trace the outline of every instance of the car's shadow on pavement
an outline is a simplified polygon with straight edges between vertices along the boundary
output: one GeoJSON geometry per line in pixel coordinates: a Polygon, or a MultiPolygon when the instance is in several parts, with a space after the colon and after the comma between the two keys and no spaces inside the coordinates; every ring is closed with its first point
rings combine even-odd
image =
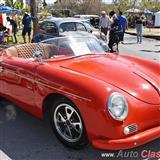
{"type": "Polygon", "coordinates": [[[138,44],[135,42],[126,42],[122,44],[126,45],[129,45],[138,44]]]}
{"type": "Polygon", "coordinates": [[[60,142],[57,139],[54,135],[50,127],[47,123],[36,118],[30,114],[20,109],[5,101],[0,100],[0,149],[5,153],[13,160],[99,160],[110,159],[108,160],[114,159],[125,160],[135,159],[141,160],[140,156],[142,150],[148,150],[157,151],[160,147],[160,140],[157,140],[137,148],[125,151],[120,151],[122,152],[116,151],[117,152],[109,151],[104,151],[96,150],[89,145],[89,146],[81,150],[74,150],[66,147],[60,142]],[[108,153],[112,154],[114,155],[107,156],[108,153]],[[124,154],[126,154],[126,158],[124,154]]]}
{"type": "Polygon", "coordinates": [[[139,51],[145,52],[149,52],[160,53],[160,51],[156,50],[158,51],[152,50],[141,50],[139,51]]]}

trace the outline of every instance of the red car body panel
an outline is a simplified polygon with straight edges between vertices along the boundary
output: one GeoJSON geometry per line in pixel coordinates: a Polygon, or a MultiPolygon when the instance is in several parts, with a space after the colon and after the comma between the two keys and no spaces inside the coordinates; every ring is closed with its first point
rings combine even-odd
{"type": "Polygon", "coordinates": [[[0,66],[4,67],[4,71],[0,73],[0,95],[12,101],[17,105],[28,111],[38,117],[43,119],[43,105],[47,96],[51,94],[60,94],[65,96],[71,100],[78,108],[82,117],[90,140],[96,148],[116,150],[117,149],[126,149],[136,147],[157,138],[160,138],[160,95],[159,91],[160,87],[160,67],[158,63],[120,55],[90,55],[68,58],[61,57],[61,58],[46,60],[43,65],[29,59],[25,59],[4,55],[2,56],[0,52],[0,66]],[[127,118],[121,122],[116,120],[111,117],[108,111],[107,106],[108,97],[113,92],[120,92],[126,97],[129,108],[129,112],[127,118]],[[131,124],[135,124],[138,126],[138,130],[134,133],[130,135],[124,135],[124,127],[131,124]]]}
{"type": "Polygon", "coordinates": [[[148,142],[157,138],[159,138],[159,134],[160,126],[154,128],[152,128],[145,131],[141,133],[141,132],[137,134],[123,139],[113,140],[93,140],[93,142],[92,143],[95,148],[102,149],[108,149],[112,148],[114,150],[118,150],[132,148],[136,147],[148,142]]]}

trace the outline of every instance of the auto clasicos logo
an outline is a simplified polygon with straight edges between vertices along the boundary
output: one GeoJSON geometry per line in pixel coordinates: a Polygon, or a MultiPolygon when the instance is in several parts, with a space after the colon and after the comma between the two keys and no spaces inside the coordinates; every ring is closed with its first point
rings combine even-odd
{"type": "Polygon", "coordinates": [[[142,151],[141,152],[141,157],[144,158],[148,158],[146,159],[151,158],[160,158],[160,151],[144,150],[142,151]]]}
{"type": "Polygon", "coordinates": [[[158,160],[160,160],[160,151],[147,150],[143,150],[139,152],[137,151],[125,151],[121,150],[116,153],[111,153],[113,152],[107,153],[101,153],[101,157],[104,158],[116,158],[114,159],[120,158],[124,158],[122,159],[128,158],[135,159],[139,158],[148,159],[152,158],[158,160]]]}
{"type": "Polygon", "coordinates": [[[160,159],[160,151],[147,150],[143,150],[139,152],[137,151],[125,151],[121,150],[115,155],[114,153],[110,153],[104,154],[103,152],[103,156],[101,155],[103,158],[105,157],[109,158],[108,157],[112,158],[110,157],[121,158],[129,158],[133,159],[138,158],[149,159],[151,158],[156,159],[160,159]]]}

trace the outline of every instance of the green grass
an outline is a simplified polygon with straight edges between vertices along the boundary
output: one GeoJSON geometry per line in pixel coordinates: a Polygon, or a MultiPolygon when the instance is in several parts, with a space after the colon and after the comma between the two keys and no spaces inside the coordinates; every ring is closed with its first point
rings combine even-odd
{"type": "MultiPolygon", "coordinates": [[[[17,45],[14,43],[14,37],[12,36],[13,37],[13,42],[5,43],[0,45],[0,51],[3,50],[3,49],[13,45],[17,45]]],[[[23,44],[24,43],[23,40],[22,33],[22,29],[19,29],[17,35],[17,37],[19,44],[23,44]]],[[[28,42],[28,38],[26,34],[26,38],[28,42]]],[[[12,32],[11,34],[12,35],[12,32]]],[[[32,37],[32,36],[31,35],[31,37],[32,37]]],[[[6,38],[7,40],[7,37],[6,38]]]]}

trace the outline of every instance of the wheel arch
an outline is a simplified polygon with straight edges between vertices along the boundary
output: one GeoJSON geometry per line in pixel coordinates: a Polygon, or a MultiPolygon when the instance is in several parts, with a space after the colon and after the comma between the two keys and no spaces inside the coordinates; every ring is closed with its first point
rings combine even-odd
{"type": "Polygon", "coordinates": [[[67,99],[71,101],[73,103],[69,98],[62,94],[58,93],[52,93],[48,95],[47,95],[43,101],[42,110],[42,112],[45,119],[46,117],[44,116],[47,116],[49,112],[49,110],[53,103],[54,102],[58,99],[61,98],[67,99]]]}
{"type": "Polygon", "coordinates": [[[70,98],[63,94],[59,93],[51,93],[47,95],[44,99],[42,105],[42,114],[44,118],[47,118],[49,114],[49,110],[52,106],[53,103],[57,100],[62,98],[63,99],[69,100],[69,101],[75,105],[80,114],[81,114],[81,113],[78,107],[74,101],[70,98]]]}

